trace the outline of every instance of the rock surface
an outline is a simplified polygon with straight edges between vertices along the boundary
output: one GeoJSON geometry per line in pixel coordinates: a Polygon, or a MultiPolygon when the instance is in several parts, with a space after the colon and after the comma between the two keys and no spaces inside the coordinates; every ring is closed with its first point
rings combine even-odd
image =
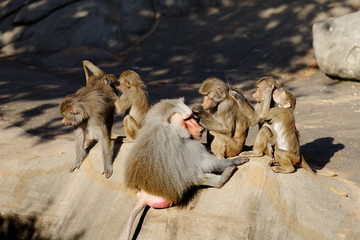
{"type": "Polygon", "coordinates": [[[88,0],[84,1],[72,0],[31,0],[27,1],[15,0],[7,0],[0,3],[0,52],[9,55],[33,52],[50,54],[70,48],[78,47],[99,48],[116,53],[128,46],[149,30],[155,22],[155,12],[159,11],[164,14],[170,16],[186,15],[198,9],[213,5],[225,4],[233,0],[199,0],[195,1],[183,0],[176,1],[162,0],[138,0],[134,1],[126,0],[122,1],[112,0],[88,0]]]}
{"type": "MultiPolygon", "coordinates": [[[[323,177],[325,181],[350,193],[350,198],[339,197],[312,178],[302,168],[292,174],[275,174],[267,165],[269,158],[255,158],[240,167],[227,184],[221,189],[200,189],[186,207],[173,207],[162,210],[150,209],[143,214],[144,219],[140,221],[141,213],[135,221],[134,234],[137,224],[142,228],[136,233],[137,239],[224,239],[230,240],[243,239],[355,239],[359,232],[359,215],[360,188],[354,184],[323,177]]],[[[117,154],[114,164],[114,174],[108,180],[102,175],[103,167],[99,157],[100,149],[98,145],[92,150],[79,169],[72,173],[67,170],[74,158],[73,141],[59,139],[42,144],[37,144],[38,139],[29,137],[19,129],[10,128],[5,122],[0,122],[0,130],[2,134],[0,157],[5,160],[12,152],[11,161],[0,161],[0,194],[1,221],[12,227],[18,225],[23,234],[30,231],[33,226],[35,233],[45,239],[124,239],[125,227],[130,211],[136,204],[135,192],[126,189],[123,182],[124,170],[123,156],[127,155],[131,144],[114,143],[117,154]],[[22,209],[21,214],[4,213],[4,208],[11,208],[14,213],[22,209]],[[20,218],[27,215],[34,218],[20,218]],[[18,217],[17,222],[11,219],[18,217]],[[11,143],[17,141],[17,146],[11,143]],[[23,147],[17,149],[18,144],[23,147]]]]}
{"type": "Polygon", "coordinates": [[[353,79],[360,80],[360,11],[357,12],[337,17],[330,18],[314,24],[313,27],[313,44],[316,58],[320,69],[330,76],[348,79],[353,79]]]}
{"type": "Polygon", "coordinates": [[[151,0],[127,1],[114,1],[110,0],[106,1],[94,0],[81,1],[73,0],[41,0],[39,1],[3,1],[0,5],[0,28],[3,32],[0,36],[0,46],[1,52],[9,55],[29,52],[52,53],[66,49],[80,46],[89,47],[102,48],[109,51],[119,51],[132,42],[134,37],[139,37],[151,27],[154,21],[155,12],[151,0]]]}

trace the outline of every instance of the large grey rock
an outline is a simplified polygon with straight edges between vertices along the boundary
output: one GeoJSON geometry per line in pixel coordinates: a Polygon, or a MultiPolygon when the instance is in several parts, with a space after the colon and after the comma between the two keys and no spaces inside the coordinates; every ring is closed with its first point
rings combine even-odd
{"type": "Polygon", "coordinates": [[[86,0],[82,1],[74,0],[5,0],[0,3],[0,52],[9,55],[34,52],[50,55],[68,49],[83,47],[99,49],[101,48],[107,51],[114,52],[119,52],[134,42],[145,33],[150,30],[155,20],[155,7],[161,13],[173,16],[178,15],[188,14],[197,9],[213,5],[228,4],[234,0],[198,0],[194,1],[186,0],[181,0],[177,1],[171,0],[86,0]]]}
{"type": "Polygon", "coordinates": [[[51,2],[47,0],[41,0],[29,4],[20,9],[18,13],[16,15],[14,21],[13,19],[14,24],[29,23],[35,22],[36,21],[47,16],[58,8],[63,6],[69,3],[75,2],[77,0],[52,0],[51,2]],[[33,10],[36,9],[35,11],[33,10]]]}
{"type": "Polygon", "coordinates": [[[78,47],[101,48],[106,50],[115,52],[121,50],[143,34],[152,26],[155,14],[151,0],[126,0],[122,1],[110,0],[88,0],[84,1],[72,0],[44,0],[30,1],[5,1],[0,4],[0,52],[11,55],[20,53],[35,52],[50,54],[70,48],[78,47]]]}
{"type": "Polygon", "coordinates": [[[175,16],[186,15],[194,11],[203,7],[207,7],[217,5],[227,5],[235,1],[233,0],[157,0],[159,11],[163,14],[171,16],[175,16]]]}
{"type": "Polygon", "coordinates": [[[155,15],[154,7],[152,1],[144,0],[126,0],[122,1],[121,0],[122,18],[121,25],[124,32],[144,32],[151,28],[152,19],[154,19],[155,15]],[[129,2],[132,2],[131,7],[129,2]]]}
{"type": "Polygon", "coordinates": [[[313,45],[317,61],[319,66],[322,71],[331,76],[347,79],[355,79],[360,80],[360,11],[353,13],[328,19],[314,24],[313,27],[313,45]]]}
{"type": "Polygon", "coordinates": [[[22,0],[10,0],[6,1],[2,1],[0,4],[0,20],[1,20],[12,13],[20,9],[25,5],[29,3],[22,0]]]}

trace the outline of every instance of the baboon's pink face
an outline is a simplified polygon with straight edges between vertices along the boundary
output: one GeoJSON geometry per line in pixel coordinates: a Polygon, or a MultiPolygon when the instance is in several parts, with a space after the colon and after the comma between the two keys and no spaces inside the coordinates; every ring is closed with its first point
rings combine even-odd
{"type": "Polygon", "coordinates": [[[187,128],[189,133],[192,137],[193,138],[197,140],[201,139],[204,128],[199,125],[196,121],[192,115],[190,118],[185,119],[186,128],[187,128]]]}
{"type": "Polygon", "coordinates": [[[197,140],[201,139],[204,128],[199,125],[194,118],[195,117],[191,114],[186,116],[184,116],[179,113],[174,113],[171,118],[170,121],[171,123],[176,124],[177,124],[182,127],[187,129],[189,133],[192,137],[193,139],[197,139],[197,140]]]}
{"type": "Polygon", "coordinates": [[[264,95],[260,87],[261,86],[257,86],[257,90],[252,94],[252,96],[257,103],[259,103],[263,101],[264,99],[264,95]]]}
{"type": "Polygon", "coordinates": [[[64,117],[62,121],[62,123],[68,126],[72,125],[71,124],[71,121],[68,119],[64,117]]]}
{"type": "Polygon", "coordinates": [[[206,110],[214,108],[216,106],[216,102],[211,98],[207,95],[204,95],[203,98],[203,103],[201,105],[203,108],[204,109],[206,110]]]}
{"type": "Polygon", "coordinates": [[[124,83],[120,81],[120,84],[118,88],[119,89],[121,93],[123,93],[127,90],[125,86],[124,87],[124,83]]]}
{"type": "Polygon", "coordinates": [[[257,89],[256,90],[252,95],[252,96],[257,103],[259,103],[263,101],[265,97],[266,91],[267,88],[271,87],[273,90],[275,87],[276,86],[272,83],[263,82],[256,84],[257,89]]]}

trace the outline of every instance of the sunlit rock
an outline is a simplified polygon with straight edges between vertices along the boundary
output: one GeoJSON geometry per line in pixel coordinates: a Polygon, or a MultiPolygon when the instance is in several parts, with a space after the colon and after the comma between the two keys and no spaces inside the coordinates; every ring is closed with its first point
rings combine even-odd
{"type": "Polygon", "coordinates": [[[360,80],[360,11],[338,17],[330,18],[326,20],[318,22],[313,25],[313,45],[317,61],[320,68],[323,72],[330,76],[347,79],[355,79],[360,80]]]}

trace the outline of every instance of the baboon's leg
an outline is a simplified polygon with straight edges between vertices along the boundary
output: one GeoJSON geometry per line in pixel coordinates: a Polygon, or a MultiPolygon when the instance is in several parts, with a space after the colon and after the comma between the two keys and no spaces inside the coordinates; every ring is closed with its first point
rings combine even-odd
{"type": "Polygon", "coordinates": [[[268,127],[264,126],[262,127],[261,127],[256,137],[256,139],[252,151],[243,152],[239,155],[241,156],[252,157],[260,157],[264,155],[264,151],[266,150],[268,142],[270,141],[273,136],[272,132],[271,131],[268,127]]]}
{"type": "Polygon", "coordinates": [[[126,140],[123,142],[132,142],[135,140],[137,132],[140,128],[140,127],[136,121],[131,115],[127,115],[124,119],[124,125],[126,137],[126,140]]]}
{"type": "Polygon", "coordinates": [[[82,162],[85,158],[87,154],[84,144],[85,142],[85,129],[82,127],[77,127],[79,128],[75,129],[75,143],[76,159],[72,164],[69,169],[70,172],[72,172],[77,168],[79,168],[82,162]]]}
{"type": "Polygon", "coordinates": [[[272,167],[272,170],[277,173],[291,173],[295,171],[292,160],[294,158],[294,154],[291,153],[287,151],[279,149],[275,149],[274,156],[275,154],[275,159],[279,164],[281,166],[278,166],[272,167]]]}

